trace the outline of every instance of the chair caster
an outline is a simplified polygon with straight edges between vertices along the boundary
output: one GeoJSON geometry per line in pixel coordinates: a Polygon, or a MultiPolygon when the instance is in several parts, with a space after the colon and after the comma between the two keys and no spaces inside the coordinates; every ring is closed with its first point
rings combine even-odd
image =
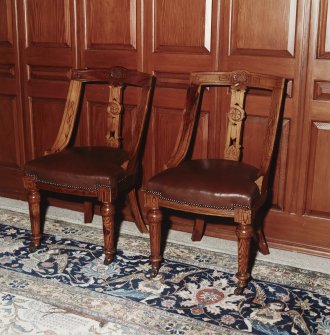
{"type": "Polygon", "coordinates": [[[112,263],[113,259],[114,258],[105,258],[104,261],[104,265],[110,265],[112,263]]]}
{"type": "Polygon", "coordinates": [[[29,252],[32,253],[33,253],[41,246],[39,245],[30,244],[29,248],[29,252]]]}
{"type": "Polygon", "coordinates": [[[152,279],[156,277],[158,274],[158,269],[153,267],[148,271],[148,274],[147,272],[146,276],[148,279],[152,279]]]}
{"type": "Polygon", "coordinates": [[[234,294],[237,295],[242,295],[245,288],[246,287],[237,286],[234,291],[234,294]]]}

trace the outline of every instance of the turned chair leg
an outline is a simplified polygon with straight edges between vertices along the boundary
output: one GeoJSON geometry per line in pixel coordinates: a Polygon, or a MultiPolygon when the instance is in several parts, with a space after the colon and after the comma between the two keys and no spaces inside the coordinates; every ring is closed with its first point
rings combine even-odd
{"type": "Polygon", "coordinates": [[[234,294],[238,295],[242,294],[245,288],[250,277],[249,268],[250,249],[252,236],[253,236],[253,230],[251,225],[246,226],[246,225],[239,224],[236,230],[236,234],[238,239],[238,271],[236,275],[238,280],[238,284],[234,294]]]}
{"type": "Polygon", "coordinates": [[[196,218],[195,220],[193,229],[192,234],[191,240],[194,241],[200,241],[202,238],[204,233],[205,227],[205,220],[201,218],[196,218]]]}
{"type": "Polygon", "coordinates": [[[105,265],[109,265],[113,260],[116,251],[115,247],[114,234],[114,207],[112,203],[110,202],[103,202],[101,208],[101,212],[103,225],[104,241],[104,251],[105,255],[104,262],[105,265]]]}
{"type": "Polygon", "coordinates": [[[142,216],[141,213],[139,206],[137,197],[137,193],[135,189],[134,189],[129,192],[129,200],[131,208],[135,221],[137,227],[141,233],[145,233],[148,234],[149,232],[146,226],[142,216]]]}
{"type": "Polygon", "coordinates": [[[234,220],[239,224],[236,230],[236,234],[238,239],[238,271],[235,277],[238,279],[238,283],[234,293],[238,295],[242,294],[250,278],[249,267],[250,253],[251,243],[253,235],[253,229],[251,223],[252,216],[251,211],[241,209],[235,210],[235,215],[234,220]]]}
{"type": "Polygon", "coordinates": [[[150,274],[150,278],[153,278],[157,276],[160,265],[162,258],[160,254],[161,236],[161,232],[162,212],[157,208],[150,208],[147,214],[148,224],[149,222],[150,242],[151,254],[150,259],[152,267],[150,274]]]}
{"type": "Polygon", "coordinates": [[[29,249],[30,252],[34,252],[40,246],[41,242],[41,235],[40,212],[40,194],[37,188],[36,187],[35,183],[32,183],[28,189],[28,199],[29,209],[31,228],[31,241],[29,249]]]}
{"type": "Polygon", "coordinates": [[[83,205],[84,211],[84,223],[91,223],[93,220],[93,202],[91,201],[84,201],[83,205]]]}
{"type": "Polygon", "coordinates": [[[258,248],[260,252],[264,255],[268,255],[270,253],[269,250],[267,242],[262,228],[260,228],[257,230],[258,244],[258,248]]]}

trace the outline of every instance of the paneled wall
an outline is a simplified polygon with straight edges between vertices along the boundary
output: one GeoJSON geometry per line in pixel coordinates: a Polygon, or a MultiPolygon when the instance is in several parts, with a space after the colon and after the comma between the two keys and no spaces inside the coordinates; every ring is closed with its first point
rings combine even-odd
{"type": "MultiPolygon", "coordinates": [[[[329,21],[330,5],[327,0],[97,0],[0,0],[0,195],[24,199],[24,194],[21,182],[21,168],[26,160],[39,156],[49,147],[54,139],[62,115],[71,68],[122,66],[157,73],[157,85],[143,163],[143,182],[162,169],[174,145],[181,118],[186,86],[191,71],[227,70],[240,69],[288,77],[287,95],[272,197],[272,209],[265,218],[266,235],[273,246],[330,256],[330,25],[329,21]]],[[[222,157],[226,119],[224,112],[228,106],[228,91],[212,89],[206,93],[206,100],[202,107],[193,157],[222,157]]],[[[247,119],[244,134],[245,145],[243,160],[255,164],[262,146],[262,136],[265,123],[264,108],[270,97],[251,92],[246,101],[247,119]]],[[[90,91],[85,102],[76,144],[98,144],[102,140],[98,133],[92,131],[91,124],[102,125],[98,110],[103,107],[102,96],[90,91]]],[[[232,226],[211,219],[207,226],[206,234],[235,239],[232,226]]],[[[175,229],[192,230],[192,221],[187,217],[172,213],[171,218],[175,229]]]]}

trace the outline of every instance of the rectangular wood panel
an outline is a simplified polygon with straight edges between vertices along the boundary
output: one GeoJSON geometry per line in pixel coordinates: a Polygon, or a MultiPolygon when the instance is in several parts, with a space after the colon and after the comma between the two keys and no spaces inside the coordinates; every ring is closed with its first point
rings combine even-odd
{"type": "Polygon", "coordinates": [[[330,8],[328,0],[320,0],[318,27],[318,36],[317,53],[317,57],[320,58],[330,58],[330,22],[329,18],[330,8]]]}
{"type": "Polygon", "coordinates": [[[280,57],[293,57],[295,42],[297,0],[232,0],[231,3],[232,8],[231,13],[231,54],[248,55],[256,55],[280,57]]]}
{"type": "Polygon", "coordinates": [[[70,0],[24,0],[24,3],[27,23],[26,40],[26,46],[36,46],[59,47],[68,47],[71,45],[70,12],[70,0]]]}
{"type": "Polygon", "coordinates": [[[71,77],[71,68],[67,67],[44,66],[33,65],[29,65],[28,68],[28,72],[27,76],[29,80],[37,79],[42,80],[64,81],[69,81],[71,77]]]}
{"type": "Polygon", "coordinates": [[[23,112],[21,106],[21,95],[19,57],[19,53],[17,25],[17,11],[16,13],[17,0],[0,0],[0,194],[6,196],[17,197],[22,191],[21,174],[21,170],[25,154],[24,146],[23,123],[23,112]]]}
{"type": "Polygon", "coordinates": [[[17,126],[17,122],[14,120],[17,116],[17,107],[16,100],[15,96],[11,96],[5,95],[0,94],[0,165],[5,166],[15,167],[19,167],[19,160],[18,162],[19,153],[17,150],[17,141],[18,137],[17,126]]]}
{"type": "Polygon", "coordinates": [[[154,52],[163,51],[185,53],[207,53],[210,51],[211,43],[212,0],[195,0],[193,4],[195,10],[191,10],[192,5],[191,0],[160,0],[153,1],[154,7],[154,21],[153,25],[154,29],[154,52]]]}
{"type": "Polygon", "coordinates": [[[15,77],[15,65],[13,64],[0,64],[0,77],[5,78],[9,78],[14,79],[15,77]]]}
{"type": "Polygon", "coordinates": [[[141,69],[141,64],[142,56],[141,52],[142,42],[141,32],[143,28],[141,24],[142,8],[141,0],[106,0],[102,1],[96,0],[83,0],[77,2],[79,33],[78,39],[79,43],[79,49],[81,67],[100,68],[105,68],[113,66],[123,66],[129,68],[137,68],[141,69]]]}
{"type": "Polygon", "coordinates": [[[0,46],[7,46],[9,47],[13,45],[13,38],[12,21],[13,15],[12,11],[11,0],[0,0],[0,46]]]}
{"type": "Polygon", "coordinates": [[[308,186],[307,202],[306,209],[308,213],[313,213],[330,216],[330,213],[330,170],[330,165],[328,164],[330,143],[330,123],[322,122],[313,122],[311,136],[309,167],[308,182],[309,188],[308,186]]]}
{"type": "Polygon", "coordinates": [[[85,15],[86,19],[85,33],[87,44],[86,48],[91,49],[102,49],[125,50],[132,50],[136,49],[136,13],[136,0],[105,0],[101,1],[97,0],[84,0],[85,15]]]}

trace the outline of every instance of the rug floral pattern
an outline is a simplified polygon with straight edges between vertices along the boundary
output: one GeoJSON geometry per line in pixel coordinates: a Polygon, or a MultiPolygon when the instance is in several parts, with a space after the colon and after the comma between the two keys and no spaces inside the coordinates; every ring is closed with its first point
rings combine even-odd
{"type": "Polygon", "coordinates": [[[173,334],[178,335],[205,334],[241,334],[245,333],[277,335],[304,334],[330,335],[330,300],[329,296],[330,278],[324,274],[261,262],[256,263],[253,274],[255,278],[250,283],[243,296],[234,296],[236,260],[233,256],[196,249],[168,243],[165,253],[165,259],[159,275],[151,281],[145,275],[149,267],[149,244],[147,239],[130,236],[121,236],[115,261],[109,266],[103,266],[102,241],[102,231],[97,229],[53,220],[47,220],[42,246],[34,253],[28,253],[30,232],[28,216],[0,209],[0,302],[0,322],[0,332],[18,334],[32,333],[28,320],[40,320],[34,324],[41,332],[46,330],[51,334],[62,334],[57,328],[47,329],[50,325],[67,325],[67,334],[79,334],[82,326],[86,334],[173,334]]]}

